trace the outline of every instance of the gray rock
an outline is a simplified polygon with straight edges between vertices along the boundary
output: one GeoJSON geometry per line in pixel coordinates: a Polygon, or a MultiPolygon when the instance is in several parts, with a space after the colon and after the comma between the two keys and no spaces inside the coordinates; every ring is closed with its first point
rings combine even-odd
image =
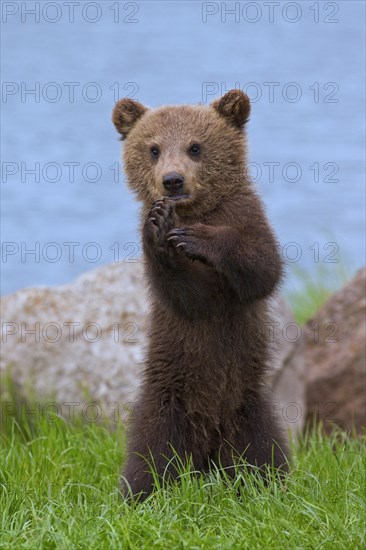
{"type": "Polygon", "coordinates": [[[321,421],[328,432],[336,425],[347,431],[354,430],[358,433],[362,433],[366,424],[366,348],[365,344],[366,326],[366,268],[363,268],[342,288],[331,296],[315,317],[306,323],[304,335],[304,355],[306,363],[306,394],[307,420],[312,423],[315,415],[321,421]]]}
{"type": "Polygon", "coordinates": [[[144,336],[147,299],[142,279],[141,263],[117,263],[102,267],[84,274],[70,284],[53,288],[41,287],[24,289],[2,298],[2,343],[1,370],[10,369],[10,376],[26,396],[30,394],[43,403],[57,402],[65,416],[80,413],[87,417],[100,416],[100,410],[87,403],[98,401],[104,404],[106,414],[112,415],[123,414],[122,408],[133,400],[138,383],[144,336]]]}
{"type": "Polygon", "coordinates": [[[306,414],[305,399],[305,360],[303,354],[304,339],[303,330],[296,322],[289,304],[282,296],[278,295],[272,301],[272,319],[270,339],[272,351],[272,359],[267,375],[268,384],[271,389],[276,412],[286,431],[290,430],[293,435],[299,434],[304,427],[306,414]]]}

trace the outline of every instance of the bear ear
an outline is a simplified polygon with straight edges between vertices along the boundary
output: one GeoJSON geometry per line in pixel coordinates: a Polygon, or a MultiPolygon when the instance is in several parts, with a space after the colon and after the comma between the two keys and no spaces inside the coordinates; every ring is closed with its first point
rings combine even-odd
{"type": "Polygon", "coordinates": [[[248,120],[250,112],[250,101],[248,96],[240,90],[231,90],[219,99],[216,100],[210,104],[220,115],[224,117],[234,126],[239,129],[242,129],[248,120]]]}
{"type": "Polygon", "coordinates": [[[148,109],[140,103],[128,98],[124,98],[116,103],[113,110],[112,119],[115,126],[117,130],[121,135],[122,140],[126,139],[127,136],[137,121],[148,109]]]}

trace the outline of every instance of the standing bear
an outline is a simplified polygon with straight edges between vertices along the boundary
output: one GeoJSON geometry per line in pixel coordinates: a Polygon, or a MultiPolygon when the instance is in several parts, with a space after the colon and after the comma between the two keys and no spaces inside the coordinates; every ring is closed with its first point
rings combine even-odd
{"type": "Polygon", "coordinates": [[[261,202],[247,177],[246,140],[244,129],[250,113],[250,101],[242,91],[232,90],[208,106],[199,105],[165,106],[152,110],[131,99],[122,99],[115,104],[112,121],[124,141],[124,162],[129,185],[142,203],[141,226],[146,277],[151,297],[149,338],[140,393],[131,418],[127,461],[122,478],[122,492],[145,498],[153,489],[152,463],[158,475],[173,479],[178,475],[174,455],[184,462],[190,460],[194,469],[206,472],[213,463],[233,475],[236,460],[245,459],[248,464],[260,467],[267,465],[286,469],[286,443],[273,416],[263,381],[264,373],[270,359],[268,350],[269,326],[268,300],[281,280],[283,268],[275,237],[267,221],[261,202]]]}

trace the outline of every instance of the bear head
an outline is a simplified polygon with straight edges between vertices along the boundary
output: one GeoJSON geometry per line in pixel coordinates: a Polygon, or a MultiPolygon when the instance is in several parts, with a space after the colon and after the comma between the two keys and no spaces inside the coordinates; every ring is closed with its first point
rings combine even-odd
{"type": "Polygon", "coordinates": [[[136,194],[137,198],[148,208],[158,199],[168,196],[177,201],[182,213],[202,213],[214,208],[224,194],[238,192],[238,186],[243,186],[245,182],[246,154],[246,143],[244,129],[250,113],[250,99],[240,90],[232,90],[208,106],[198,105],[164,106],[154,109],[149,109],[138,102],[128,98],[117,101],[113,111],[113,122],[122,139],[125,140],[123,158],[129,186],[136,194]]]}

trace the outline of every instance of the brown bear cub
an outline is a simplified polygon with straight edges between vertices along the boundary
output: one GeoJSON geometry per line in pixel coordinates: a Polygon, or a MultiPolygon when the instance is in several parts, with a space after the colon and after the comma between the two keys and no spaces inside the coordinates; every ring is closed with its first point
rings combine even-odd
{"type": "Polygon", "coordinates": [[[250,110],[249,98],[242,91],[232,90],[208,106],[199,105],[165,106],[152,110],[131,99],[118,100],[113,112],[113,122],[124,141],[124,163],[130,186],[142,203],[142,237],[146,276],[151,296],[150,326],[143,381],[131,421],[127,461],[123,474],[123,492],[144,498],[153,490],[152,462],[158,475],[174,479],[177,475],[174,453],[184,462],[190,460],[195,470],[207,471],[213,463],[233,475],[235,460],[242,457],[250,465],[286,468],[286,443],[274,419],[263,382],[263,376],[269,360],[268,345],[268,300],[282,278],[282,264],[274,235],[268,223],[261,203],[246,176],[246,141],[244,129],[250,110]]]}

